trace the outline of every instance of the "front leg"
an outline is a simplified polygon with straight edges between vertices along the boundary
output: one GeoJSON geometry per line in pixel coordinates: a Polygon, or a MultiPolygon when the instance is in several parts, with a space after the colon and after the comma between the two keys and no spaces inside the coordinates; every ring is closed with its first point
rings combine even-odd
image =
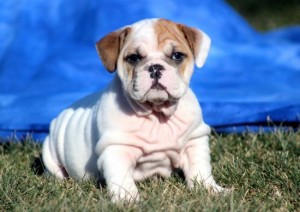
{"type": "Polygon", "coordinates": [[[209,137],[206,135],[201,137],[190,140],[186,145],[184,154],[185,158],[183,165],[183,169],[187,183],[190,188],[194,187],[195,182],[200,183],[206,188],[210,191],[216,193],[223,192],[225,189],[217,185],[211,173],[210,154],[209,141],[209,137]]]}
{"type": "Polygon", "coordinates": [[[135,184],[133,177],[133,172],[136,164],[137,156],[137,150],[126,146],[116,145],[112,145],[107,147],[106,147],[100,156],[97,163],[99,169],[102,173],[106,181],[107,185],[109,191],[112,196],[112,201],[116,202],[124,200],[127,201],[133,201],[139,198],[138,190],[135,184]]]}

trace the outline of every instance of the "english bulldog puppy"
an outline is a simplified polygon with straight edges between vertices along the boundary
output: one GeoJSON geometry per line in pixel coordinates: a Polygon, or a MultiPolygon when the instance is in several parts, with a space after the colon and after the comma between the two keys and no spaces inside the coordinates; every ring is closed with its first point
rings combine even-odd
{"type": "Polygon", "coordinates": [[[75,103],[65,110],[51,122],[49,135],[45,140],[43,146],[43,160],[48,172],[62,179],[68,177],[80,180],[103,176],[114,201],[126,200],[131,201],[139,198],[138,190],[135,181],[140,181],[153,176],[169,177],[174,169],[182,169],[188,186],[192,188],[196,183],[200,183],[210,190],[216,192],[220,192],[224,189],[217,185],[211,173],[209,141],[210,127],[204,123],[200,106],[196,97],[189,86],[195,63],[200,68],[205,62],[210,46],[210,39],[203,31],[163,19],[146,19],[129,26],[124,27],[107,35],[96,43],[96,47],[103,64],[109,72],[116,72],[113,80],[104,91],[92,94],[75,103]]]}

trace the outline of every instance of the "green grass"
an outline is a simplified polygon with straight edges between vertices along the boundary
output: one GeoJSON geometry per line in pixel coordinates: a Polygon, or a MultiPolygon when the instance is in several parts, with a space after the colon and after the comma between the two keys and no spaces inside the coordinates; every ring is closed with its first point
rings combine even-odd
{"type": "Polygon", "coordinates": [[[52,177],[41,175],[36,162],[39,161],[40,145],[29,140],[25,142],[11,143],[0,146],[0,211],[44,210],[48,211],[59,210],[76,210],[131,211],[296,211],[300,209],[300,132],[279,132],[268,134],[216,135],[211,136],[211,143],[213,174],[218,182],[228,188],[234,188],[233,192],[226,196],[212,196],[199,185],[196,189],[189,190],[182,179],[176,176],[166,180],[149,180],[139,184],[139,190],[144,200],[134,204],[114,204],[110,202],[106,189],[100,188],[95,181],[76,182],[72,180],[58,181],[52,177]]]}

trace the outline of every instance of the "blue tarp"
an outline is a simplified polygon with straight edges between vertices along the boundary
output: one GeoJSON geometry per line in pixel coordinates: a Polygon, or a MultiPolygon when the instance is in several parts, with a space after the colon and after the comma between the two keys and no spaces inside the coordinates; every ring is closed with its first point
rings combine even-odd
{"type": "Polygon", "coordinates": [[[35,137],[42,137],[47,133],[50,120],[71,103],[87,94],[102,88],[107,84],[112,77],[103,67],[98,57],[94,46],[95,42],[107,33],[121,27],[145,18],[161,17],[202,29],[212,38],[212,47],[206,65],[201,69],[196,69],[191,84],[202,106],[205,121],[219,131],[233,132],[244,130],[248,127],[255,130],[259,127],[281,123],[289,125],[298,126],[300,118],[300,27],[285,28],[263,34],[257,32],[223,0],[191,0],[187,1],[155,0],[143,0],[131,2],[124,0],[97,1],[93,0],[8,0],[0,2],[0,136],[7,136],[14,132],[18,134],[33,132],[35,137]]]}

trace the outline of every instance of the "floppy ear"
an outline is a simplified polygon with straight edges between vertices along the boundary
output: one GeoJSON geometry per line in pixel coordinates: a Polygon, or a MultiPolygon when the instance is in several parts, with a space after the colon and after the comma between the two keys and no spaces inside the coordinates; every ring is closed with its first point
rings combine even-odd
{"type": "Polygon", "coordinates": [[[208,55],[209,50],[210,48],[211,40],[207,34],[206,34],[202,31],[198,29],[179,24],[180,27],[185,36],[186,39],[193,53],[195,61],[196,67],[201,68],[204,64],[208,55]]]}
{"type": "Polygon", "coordinates": [[[96,48],[99,55],[106,69],[110,72],[114,72],[117,68],[117,60],[120,52],[125,42],[125,39],[128,35],[132,28],[128,27],[127,28],[121,29],[110,33],[104,37],[96,43],[96,48]]]}

